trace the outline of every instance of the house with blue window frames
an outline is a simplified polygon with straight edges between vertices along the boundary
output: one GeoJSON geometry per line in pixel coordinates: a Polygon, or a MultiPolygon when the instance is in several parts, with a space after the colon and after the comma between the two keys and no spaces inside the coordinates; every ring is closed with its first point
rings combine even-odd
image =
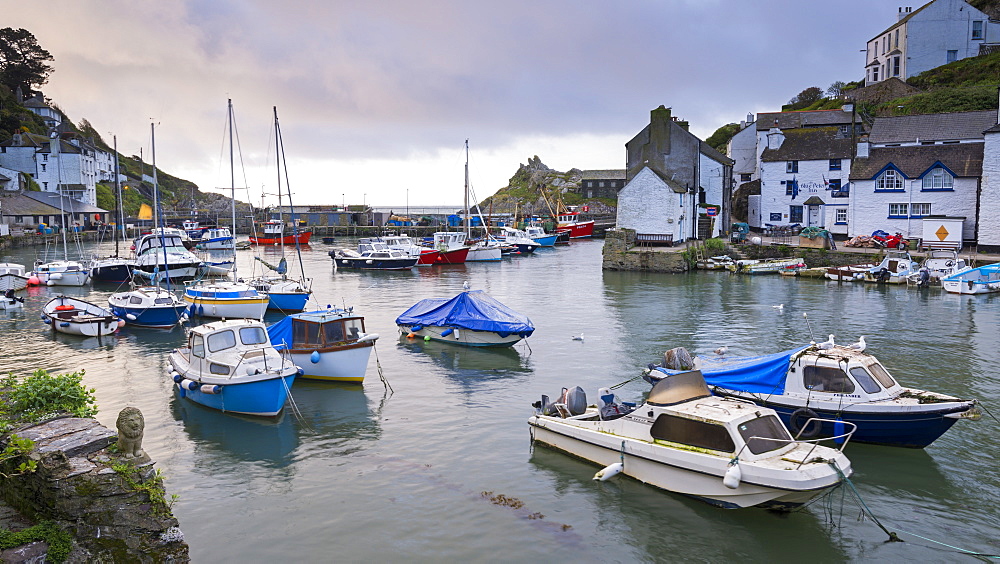
{"type": "Polygon", "coordinates": [[[930,216],[963,217],[962,238],[968,242],[978,238],[977,214],[983,169],[985,131],[996,125],[997,111],[985,111],[882,117],[875,120],[869,138],[859,143],[850,171],[851,186],[848,217],[848,236],[869,235],[876,230],[902,233],[904,237],[923,237],[923,218],[930,216]]]}

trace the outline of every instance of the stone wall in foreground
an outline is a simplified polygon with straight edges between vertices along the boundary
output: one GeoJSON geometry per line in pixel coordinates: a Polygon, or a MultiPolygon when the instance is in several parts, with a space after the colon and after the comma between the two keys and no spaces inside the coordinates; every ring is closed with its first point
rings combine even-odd
{"type": "Polygon", "coordinates": [[[666,250],[662,247],[634,247],[636,230],[619,228],[607,231],[603,248],[602,269],[610,270],[675,273],[686,272],[689,268],[688,264],[679,250],[666,250]]]}

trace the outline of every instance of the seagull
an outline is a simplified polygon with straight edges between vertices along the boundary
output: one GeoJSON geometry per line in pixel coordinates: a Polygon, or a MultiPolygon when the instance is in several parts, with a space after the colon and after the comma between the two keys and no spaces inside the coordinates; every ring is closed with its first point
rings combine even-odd
{"type": "Polygon", "coordinates": [[[581,332],[578,336],[576,335],[572,336],[571,339],[575,341],[584,341],[584,334],[581,332]]]}
{"type": "Polygon", "coordinates": [[[834,334],[830,334],[828,340],[825,342],[819,343],[816,345],[818,349],[823,350],[827,350],[832,348],[835,346],[834,339],[834,334]]]}
{"type": "Polygon", "coordinates": [[[783,310],[784,304],[776,304],[778,305],[773,305],[772,308],[779,310],[783,310]]]}
{"type": "Polygon", "coordinates": [[[864,336],[861,336],[858,342],[851,344],[846,347],[847,349],[854,350],[859,352],[863,352],[866,347],[866,342],[864,336]]]}
{"type": "Polygon", "coordinates": [[[468,281],[466,279],[463,284],[463,288],[464,290],[468,290],[470,289],[470,285],[468,281]]]}
{"type": "Polygon", "coordinates": [[[728,347],[724,345],[725,346],[721,346],[714,351],[717,355],[721,356],[725,355],[728,350],[728,347]]]}

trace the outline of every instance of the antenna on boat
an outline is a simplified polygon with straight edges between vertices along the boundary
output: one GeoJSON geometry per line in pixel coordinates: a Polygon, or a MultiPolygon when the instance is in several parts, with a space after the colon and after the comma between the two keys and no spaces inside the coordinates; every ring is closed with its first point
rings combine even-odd
{"type": "Polygon", "coordinates": [[[806,322],[810,335],[810,339],[812,343],[815,343],[815,338],[814,338],[812,330],[811,325],[809,322],[808,315],[806,312],[803,312],[803,316],[806,322]]]}

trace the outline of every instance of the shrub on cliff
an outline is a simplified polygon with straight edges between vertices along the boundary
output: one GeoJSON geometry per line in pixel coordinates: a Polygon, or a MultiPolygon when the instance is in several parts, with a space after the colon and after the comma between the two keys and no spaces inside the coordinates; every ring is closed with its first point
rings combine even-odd
{"type": "Polygon", "coordinates": [[[93,388],[88,388],[82,384],[83,371],[59,375],[50,375],[47,370],[40,369],[21,380],[11,374],[0,383],[3,389],[4,413],[9,420],[29,422],[37,421],[58,413],[66,412],[78,417],[90,417],[97,413],[96,401],[93,388]]]}

